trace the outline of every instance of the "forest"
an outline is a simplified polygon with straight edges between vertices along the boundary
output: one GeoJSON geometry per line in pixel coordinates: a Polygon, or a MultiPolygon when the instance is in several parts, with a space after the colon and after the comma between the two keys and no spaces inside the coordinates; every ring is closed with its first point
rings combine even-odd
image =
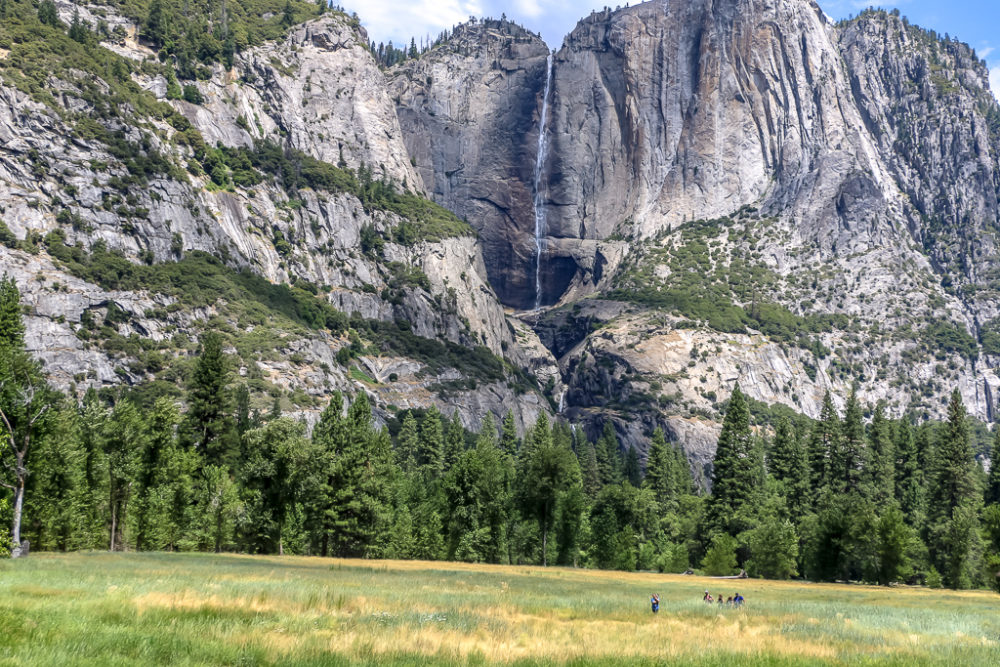
{"type": "MultiPolygon", "coordinates": [[[[20,293],[13,279],[0,283],[0,515],[11,528],[0,545],[5,555],[26,539],[32,550],[187,551],[265,553],[550,565],[731,575],[743,569],[752,577],[1000,588],[1000,466],[986,472],[972,452],[969,421],[958,391],[953,393],[945,424],[888,419],[881,404],[868,411],[852,392],[841,415],[828,394],[819,420],[778,418],[774,424],[755,424],[747,397],[736,386],[726,407],[708,494],[696,485],[682,449],[655,430],[644,463],[634,447],[623,451],[610,420],[594,442],[571,425],[542,416],[519,438],[510,412],[499,423],[488,414],[475,434],[437,409],[402,411],[385,428],[377,425],[367,395],[332,395],[315,427],[283,415],[278,403],[269,411],[254,410],[218,334],[205,334],[182,401],[167,396],[142,405],[125,389],[113,394],[89,390],[81,401],[53,389],[26,350],[20,293]]],[[[991,459],[1000,460],[1000,430],[991,459]]]]}

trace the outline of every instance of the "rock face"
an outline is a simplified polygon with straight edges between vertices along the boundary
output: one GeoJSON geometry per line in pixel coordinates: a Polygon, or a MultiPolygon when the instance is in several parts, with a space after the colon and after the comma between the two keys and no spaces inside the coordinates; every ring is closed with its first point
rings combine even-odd
{"type": "Polygon", "coordinates": [[[489,278],[502,301],[520,309],[533,306],[535,258],[533,193],[541,100],[546,80],[548,50],[542,39],[507,21],[484,21],[459,25],[449,39],[422,57],[397,66],[391,74],[390,91],[396,103],[406,145],[427,190],[435,200],[469,221],[479,231],[489,278]]]}
{"type": "MultiPolygon", "coordinates": [[[[197,85],[203,104],[166,99],[169,82],[152,67],[135,67],[132,80],[150,102],[166,102],[184,118],[126,116],[108,122],[125,143],[112,146],[78,121],[94,111],[83,90],[112,91],[109,82],[48,78],[58,108],[7,83],[0,86],[0,213],[22,248],[0,250],[2,264],[26,287],[31,345],[62,386],[104,386],[150,379],[136,357],[99,348],[79,323],[120,309],[129,315],[116,334],[165,341],[178,331],[196,340],[205,320],[227,317],[225,303],[186,311],[172,297],[141,288],[112,291],[76,278],[45,252],[39,237],[57,230],[71,247],[93,249],[99,241],[136,262],[166,262],[200,250],[276,283],[305,281],[345,314],[404,327],[408,334],[469,350],[480,345],[534,377],[542,392],[495,373],[476,377],[346,336],[282,331],[278,352],[240,369],[285,390],[319,397],[336,388],[370,392],[386,420],[396,408],[438,406],[474,426],[485,411],[513,410],[522,427],[543,412],[560,412],[594,435],[610,419],[626,444],[642,445],[657,425],[682,442],[697,473],[708,477],[721,408],[737,380],[752,399],[815,416],[827,390],[841,402],[854,381],[864,402],[941,417],[946,395],[957,386],[975,417],[994,420],[1000,358],[1000,109],[988,89],[986,68],[971,49],[876,10],[834,25],[811,0],[657,0],[585,17],[554,55],[538,37],[504,20],[471,21],[419,57],[380,71],[355,20],[337,12],[294,28],[282,39],[241,53],[229,72],[219,67],[197,85]],[[468,221],[474,230],[405,243],[405,214],[372,205],[360,188],[326,191],[284,186],[277,178],[242,187],[207,167],[192,132],[208,146],[249,150],[264,140],[279,144],[283,155],[303,155],[367,175],[384,186],[424,194],[468,221]],[[151,159],[155,167],[138,179],[129,150],[151,159]],[[335,355],[344,346],[365,350],[344,366],[335,355]],[[525,310],[547,306],[512,318],[502,306],[525,310]],[[545,218],[542,239],[535,239],[538,214],[545,218]]],[[[127,35],[106,47],[136,62],[154,57],[123,18],[82,8],[84,21],[101,15],[127,35]]],[[[225,324],[250,334],[238,319],[225,324]]]]}
{"type": "MultiPolygon", "coordinates": [[[[39,239],[56,230],[69,246],[89,250],[99,243],[138,263],[175,261],[197,250],[221,257],[230,268],[248,270],[274,283],[307,283],[321,288],[333,306],[346,314],[390,323],[403,321],[408,332],[427,340],[454,343],[459,349],[480,346],[519,365],[527,365],[530,354],[521,349],[488,280],[480,248],[471,230],[432,241],[398,243],[392,233],[404,220],[399,214],[366,205],[353,192],[286,188],[268,178],[252,187],[221,186],[191,164],[197,159],[189,133],[196,132],[209,147],[249,148],[264,138],[316,159],[359,172],[363,169],[399,190],[422,190],[421,177],[411,165],[386,81],[367,48],[367,37],[349,17],[335,13],[292,29],[286,38],[240,54],[230,72],[217,67],[209,80],[196,82],[204,102],[168,101],[193,127],[181,133],[182,124],[127,116],[117,120],[129,152],[163,159],[140,180],[120,153],[101,140],[82,138],[60,113],[11,86],[0,84],[0,212],[20,248],[0,247],[0,268],[15,277],[29,307],[27,342],[58,387],[77,390],[146,382],[157,376],[126,341],[144,340],[167,361],[194,352],[183,340],[197,340],[210,320],[240,341],[254,336],[255,325],[235,320],[226,301],[193,311],[174,298],[139,285],[130,290],[108,290],[79,278],[49,256],[39,239]],[[360,240],[365,228],[386,240],[377,250],[364,250],[360,240]],[[83,322],[105,322],[97,334],[83,322]],[[111,324],[108,312],[123,313],[111,324]],[[187,164],[188,173],[170,166],[187,164]]],[[[289,395],[307,413],[321,407],[330,391],[369,392],[383,420],[397,409],[436,406],[449,415],[456,410],[465,426],[476,427],[487,411],[501,417],[511,409],[521,429],[549,410],[547,401],[495,373],[481,380],[446,367],[428,369],[428,360],[368,351],[343,365],[335,353],[351,341],[321,330],[305,332],[284,322],[261,334],[281,341],[251,361],[236,343],[240,374],[276,395],[289,395]]],[[[89,110],[75,81],[49,80],[63,107],[85,115],[89,110]]],[[[132,76],[140,88],[164,102],[167,87],[163,77],[137,73],[132,76]]],[[[121,56],[138,60],[155,55],[130,37],[112,46],[121,56]]]]}
{"type": "MultiPolygon", "coordinates": [[[[885,401],[899,413],[911,403],[940,417],[942,397],[956,385],[977,417],[993,418],[998,347],[987,343],[1000,305],[995,274],[1000,110],[988,89],[986,68],[969,47],[914,27],[887,12],[867,12],[853,20],[834,25],[811,0],[657,0],[585,17],[554,55],[547,137],[550,145],[539,185],[547,220],[547,251],[541,259],[544,302],[565,304],[560,310],[528,318],[560,362],[569,413],[598,422],[611,417],[626,436],[637,413],[668,429],[670,420],[715,412],[738,379],[753,398],[814,415],[827,389],[842,398],[856,379],[864,401],[885,401]],[[684,321],[675,310],[629,300],[638,274],[667,289],[677,274],[676,257],[686,251],[703,254],[702,272],[734,273],[740,265],[769,276],[767,286],[736,290],[731,281],[722,288],[736,307],[753,314],[762,295],[796,317],[845,316],[808,335],[813,343],[792,346],[753,326],[736,335],[705,322],[684,321]],[[681,232],[691,220],[723,219],[722,229],[699,246],[681,232]],[[588,295],[618,298],[618,306],[584,300],[588,295]],[[953,335],[969,347],[964,351],[941,341],[953,335]]],[[[467,90],[465,62],[476,61],[475,45],[465,40],[460,53],[446,45],[394,71],[395,86],[438,63],[432,87],[421,88],[420,108],[447,110],[455,90],[467,90]]],[[[428,124],[402,123],[408,145],[418,155],[428,124]]],[[[524,206],[506,219],[511,231],[527,229],[530,215],[524,206]]],[[[480,127],[492,108],[470,106],[464,121],[480,127]]],[[[433,175],[421,170],[426,183],[447,176],[432,159],[433,175]]],[[[412,114],[410,97],[399,100],[401,115],[412,114]]],[[[538,75],[523,94],[538,96],[538,75]]],[[[507,271],[496,261],[490,274],[507,271]]]]}

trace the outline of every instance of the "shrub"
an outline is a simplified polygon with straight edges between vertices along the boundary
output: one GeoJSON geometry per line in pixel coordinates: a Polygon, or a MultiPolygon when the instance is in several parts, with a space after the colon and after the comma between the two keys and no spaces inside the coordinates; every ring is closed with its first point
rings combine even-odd
{"type": "Polygon", "coordinates": [[[701,567],[708,576],[726,576],[734,574],[737,565],[736,548],[736,540],[727,534],[716,534],[712,539],[711,543],[702,561],[701,567]]]}
{"type": "Polygon", "coordinates": [[[182,95],[184,100],[190,103],[199,105],[203,103],[204,99],[199,90],[195,85],[189,84],[184,86],[182,95]]]}

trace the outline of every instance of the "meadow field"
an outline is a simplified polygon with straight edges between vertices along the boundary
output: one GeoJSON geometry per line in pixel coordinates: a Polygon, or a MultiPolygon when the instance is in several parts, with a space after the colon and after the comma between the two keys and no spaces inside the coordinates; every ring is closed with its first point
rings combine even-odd
{"type": "Polygon", "coordinates": [[[0,561],[0,665],[244,665],[467,664],[578,665],[728,664],[751,665],[816,664],[1000,664],[1000,596],[990,593],[792,583],[529,567],[471,565],[435,562],[355,561],[313,558],[190,554],[34,554],[20,561],[0,561]],[[748,600],[744,609],[709,607],[700,601],[704,589],[729,596],[738,591],[748,600]],[[647,602],[652,591],[662,595],[661,613],[653,616],[647,602]]]}

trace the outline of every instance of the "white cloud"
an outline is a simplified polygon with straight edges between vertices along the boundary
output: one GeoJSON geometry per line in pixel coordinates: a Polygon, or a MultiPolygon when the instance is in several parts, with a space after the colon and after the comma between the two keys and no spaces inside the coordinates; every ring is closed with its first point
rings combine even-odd
{"type": "Polygon", "coordinates": [[[377,42],[393,41],[395,45],[408,44],[411,37],[436,36],[443,30],[468,20],[470,16],[499,18],[503,14],[534,32],[540,32],[550,47],[557,48],[566,34],[573,29],[578,20],[588,15],[592,9],[599,9],[609,4],[607,0],[338,0],[346,10],[356,12],[373,40],[377,42]]]}
{"type": "Polygon", "coordinates": [[[990,69],[990,74],[989,79],[991,88],[994,95],[1000,102],[1000,65],[996,65],[990,69]]]}
{"type": "Polygon", "coordinates": [[[542,15],[545,10],[543,9],[538,0],[516,0],[515,4],[517,11],[527,17],[536,18],[542,15]]]}
{"type": "Polygon", "coordinates": [[[357,12],[371,39],[377,42],[391,40],[397,45],[408,44],[412,37],[420,38],[429,35],[434,38],[443,30],[468,20],[470,16],[481,16],[484,12],[483,3],[479,0],[342,0],[341,4],[348,11],[357,12]]]}

